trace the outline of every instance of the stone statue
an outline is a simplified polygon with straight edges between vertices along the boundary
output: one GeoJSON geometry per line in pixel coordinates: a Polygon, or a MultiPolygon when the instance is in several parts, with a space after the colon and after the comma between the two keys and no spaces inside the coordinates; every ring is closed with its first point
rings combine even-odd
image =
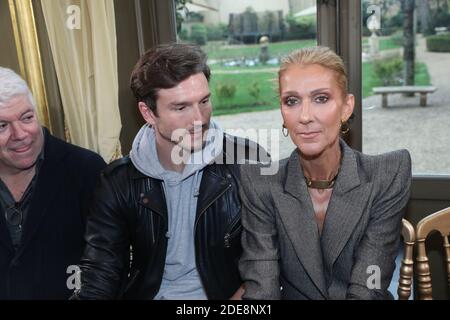
{"type": "Polygon", "coordinates": [[[260,52],[259,59],[260,63],[265,64],[266,64],[270,57],[268,50],[269,42],[269,38],[266,36],[262,36],[259,41],[261,49],[260,52]]]}

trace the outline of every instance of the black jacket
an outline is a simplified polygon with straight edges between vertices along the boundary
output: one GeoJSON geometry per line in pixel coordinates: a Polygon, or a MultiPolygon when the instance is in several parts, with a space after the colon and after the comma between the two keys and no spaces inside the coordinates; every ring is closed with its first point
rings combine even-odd
{"type": "Polygon", "coordinates": [[[68,299],[74,290],[66,283],[73,284],[69,277],[75,273],[68,267],[77,265],[84,249],[85,212],[101,171],[106,165],[102,158],[93,152],[67,143],[50,135],[45,129],[44,159],[38,175],[26,221],[23,228],[21,245],[15,253],[6,223],[3,210],[0,205],[0,300],[9,299],[24,299],[28,300],[43,299],[68,299]]]}
{"type": "MultiPolygon", "coordinates": [[[[86,234],[87,246],[80,265],[81,271],[81,288],[73,298],[86,299],[152,299],[158,293],[162,280],[168,241],[165,235],[168,229],[166,201],[161,181],[142,174],[133,165],[128,156],[109,165],[102,175],[101,183],[96,192],[95,199],[91,207],[86,234]]],[[[239,170],[237,164],[230,164],[227,160],[226,164],[211,164],[204,168],[197,205],[197,213],[195,225],[195,246],[197,267],[206,292],[209,299],[229,299],[242,283],[238,270],[238,260],[241,254],[240,236],[241,232],[240,214],[241,206],[239,195],[239,170]]],[[[234,162],[244,161],[249,158],[249,153],[261,158],[259,154],[267,156],[264,150],[256,144],[240,138],[225,136],[223,157],[227,157],[227,149],[243,147],[247,151],[244,159],[236,157],[240,152],[234,152],[234,162]]]]}

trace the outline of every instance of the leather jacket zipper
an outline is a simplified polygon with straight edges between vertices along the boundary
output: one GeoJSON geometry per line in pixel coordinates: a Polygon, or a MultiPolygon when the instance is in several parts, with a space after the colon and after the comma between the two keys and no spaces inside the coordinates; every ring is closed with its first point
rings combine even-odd
{"type": "Polygon", "coordinates": [[[198,223],[201,217],[211,205],[227,191],[231,188],[232,185],[230,183],[225,190],[224,190],[219,194],[212,200],[208,203],[208,204],[199,214],[195,222],[194,229],[194,234],[195,234],[197,229],[198,223]]]}
{"type": "MultiPolygon", "coordinates": [[[[227,191],[232,187],[231,183],[227,185],[229,186],[225,189],[219,194],[211,201],[208,204],[199,214],[195,222],[194,227],[194,239],[195,237],[196,232],[198,224],[198,223],[201,217],[211,205],[227,191]]],[[[202,282],[206,292],[208,292],[208,287],[204,284],[208,283],[205,281],[202,269],[199,264],[199,254],[197,248],[195,248],[196,266],[200,274],[200,278],[202,282]]]]}
{"type": "Polygon", "coordinates": [[[130,281],[128,282],[124,291],[124,293],[125,295],[134,284],[136,280],[140,273],[140,271],[138,268],[130,279],[130,281]]]}
{"type": "Polygon", "coordinates": [[[241,219],[242,218],[238,215],[236,219],[232,223],[230,227],[228,229],[224,237],[224,244],[225,248],[229,248],[231,247],[230,240],[233,239],[236,234],[239,233],[242,227],[241,225],[237,226],[239,227],[235,229],[237,230],[233,230],[236,226],[236,225],[240,223],[241,219]]]}

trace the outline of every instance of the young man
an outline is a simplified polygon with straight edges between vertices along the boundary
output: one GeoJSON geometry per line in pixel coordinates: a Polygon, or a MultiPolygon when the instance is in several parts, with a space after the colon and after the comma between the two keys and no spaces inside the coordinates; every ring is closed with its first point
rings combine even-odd
{"type": "Polygon", "coordinates": [[[73,289],[67,285],[72,267],[76,267],[83,252],[86,208],[100,174],[100,170],[106,165],[100,156],[90,151],[66,143],[54,137],[44,128],[38,122],[34,100],[25,81],[10,69],[0,67],[0,299],[66,299],[73,293],[73,289]]]}
{"type": "Polygon", "coordinates": [[[90,210],[91,214],[86,233],[87,247],[81,262],[81,290],[77,291],[76,298],[87,299],[219,299],[239,298],[243,292],[237,264],[241,254],[240,233],[241,235],[238,161],[259,160],[260,154],[268,159],[267,153],[255,143],[226,135],[211,119],[212,108],[208,83],[210,74],[205,55],[198,47],[184,44],[171,44],[157,47],[144,54],[136,65],[131,77],[131,87],[138,101],[139,110],[147,123],[136,136],[130,155],[110,165],[105,171],[90,210]],[[254,154],[256,159],[249,159],[248,154],[254,154]]]}

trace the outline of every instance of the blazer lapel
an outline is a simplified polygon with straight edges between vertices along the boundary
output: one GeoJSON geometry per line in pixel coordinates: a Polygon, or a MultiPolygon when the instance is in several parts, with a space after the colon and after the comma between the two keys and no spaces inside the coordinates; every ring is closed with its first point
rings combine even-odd
{"type": "Polygon", "coordinates": [[[60,186],[63,182],[65,178],[65,172],[62,161],[65,153],[57,147],[59,143],[57,140],[50,136],[47,130],[45,130],[45,136],[44,159],[38,175],[34,191],[32,197],[28,214],[23,229],[21,244],[18,251],[18,257],[20,255],[32,239],[33,235],[39,228],[41,223],[48,211],[48,208],[57,194],[62,189],[60,186]]]}
{"type": "Polygon", "coordinates": [[[297,256],[313,282],[325,299],[328,295],[323,271],[322,252],[320,244],[320,238],[317,225],[315,221],[313,205],[312,205],[301,168],[297,151],[294,151],[291,156],[287,164],[284,187],[285,193],[273,198],[277,207],[288,236],[291,240],[293,246],[297,256]]]}
{"type": "Polygon", "coordinates": [[[358,166],[354,151],[350,148],[341,139],[341,147],[343,154],[342,164],[336,182],[328,207],[323,229],[321,243],[322,241],[323,254],[327,271],[330,272],[334,263],[348,241],[353,231],[361,217],[370,195],[371,183],[361,182],[358,173],[358,166]]]}

